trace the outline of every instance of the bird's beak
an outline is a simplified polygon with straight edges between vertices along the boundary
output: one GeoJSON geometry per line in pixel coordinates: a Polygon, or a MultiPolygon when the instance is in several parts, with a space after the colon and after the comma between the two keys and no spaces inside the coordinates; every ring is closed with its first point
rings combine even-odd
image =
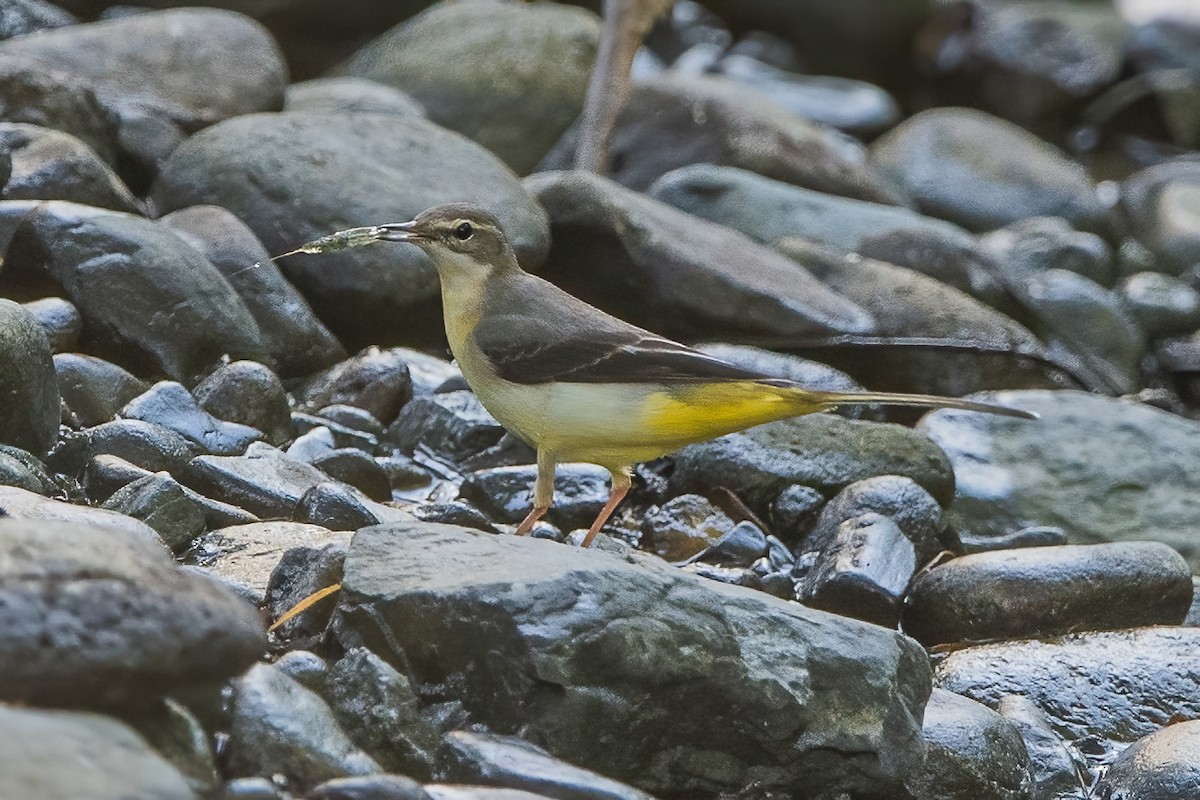
{"type": "Polygon", "coordinates": [[[384,241],[399,242],[415,242],[429,239],[429,235],[418,229],[416,220],[404,223],[391,223],[378,226],[381,233],[379,238],[384,241]]]}

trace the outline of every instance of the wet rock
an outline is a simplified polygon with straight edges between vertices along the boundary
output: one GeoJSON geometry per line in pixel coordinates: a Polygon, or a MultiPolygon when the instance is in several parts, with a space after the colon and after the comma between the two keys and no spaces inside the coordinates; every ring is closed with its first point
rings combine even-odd
{"type": "Polygon", "coordinates": [[[457,365],[440,358],[409,348],[397,347],[390,350],[396,354],[407,364],[412,383],[414,397],[432,394],[442,391],[441,387],[455,380],[462,381],[462,374],[457,365]]]}
{"type": "Polygon", "coordinates": [[[685,561],[700,554],[733,529],[735,523],[720,509],[703,497],[695,494],[685,494],[673,498],[657,508],[649,511],[642,519],[642,530],[648,540],[648,549],[669,562],[685,561]]]}
{"type": "Polygon", "coordinates": [[[36,464],[40,463],[25,451],[7,446],[0,446],[0,486],[11,486],[30,492],[47,496],[54,491],[54,485],[43,466],[40,470],[18,455],[23,453],[36,464]]]}
{"type": "Polygon", "coordinates": [[[286,455],[297,460],[310,464],[318,458],[333,452],[337,449],[333,434],[328,426],[318,425],[306,431],[294,439],[287,447],[286,455]]]}
{"type": "MultiPolygon", "coordinates": [[[[359,433],[365,441],[373,441],[377,444],[385,436],[385,426],[369,411],[352,405],[342,404],[332,404],[319,409],[317,414],[321,417],[332,422],[340,428],[353,430],[359,433]]],[[[364,446],[359,449],[368,450],[364,446]]]]}
{"type": "Polygon", "coordinates": [[[975,701],[935,688],[926,707],[923,728],[927,751],[924,763],[906,784],[915,796],[932,800],[953,800],[968,797],[984,800],[1025,800],[1032,796],[1033,784],[1028,754],[1019,733],[1004,717],[975,701]]]}
{"type": "Polygon", "coordinates": [[[254,777],[255,778],[238,778],[226,781],[224,788],[224,800],[286,800],[283,792],[271,779],[254,777]]]}
{"type": "Polygon", "coordinates": [[[87,498],[94,503],[101,503],[122,487],[132,482],[155,474],[116,456],[101,454],[89,461],[85,468],[80,482],[87,498]]]}
{"type": "MultiPolygon", "coordinates": [[[[423,521],[454,525],[490,533],[499,533],[499,531],[479,508],[461,499],[445,503],[431,503],[418,506],[413,509],[413,517],[423,521]]],[[[531,535],[539,536],[539,529],[536,525],[531,535]]],[[[551,538],[560,538],[553,535],[551,538]]]]}
{"type": "Polygon", "coordinates": [[[748,520],[743,520],[735,525],[704,551],[698,555],[697,559],[730,567],[749,567],[760,559],[768,554],[769,542],[768,537],[758,525],[748,520]]]}
{"type": "Polygon", "coordinates": [[[429,485],[433,478],[432,474],[410,457],[397,453],[392,455],[376,457],[376,461],[385,472],[394,491],[405,491],[429,485]]]}
{"type": "Polygon", "coordinates": [[[954,559],[923,574],[912,588],[905,614],[905,631],[927,645],[965,641],[1050,636],[1084,630],[1104,630],[1160,624],[1181,624],[1192,601],[1191,572],[1186,561],[1170,547],[1156,542],[1121,542],[1112,544],[1031,548],[975,554],[954,559]]]}
{"type": "Polygon", "coordinates": [[[178,770],[198,797],[204,798],[216,796],[220,789],[220,782],[209,737],[196,716],[175,700],[167,699],[149,707],[124,714],[123,717],[151,747],[178,770]]]}
{"type": "Polygon", "coordinates": [[[152,528],[139,521],[115,512],[56,500],[13,486],[0,486],[0,518],[6,517],[36,523],[66,523],[103,529],[113,529],[161,547],[161,540],[152,528]]]}
{"type": "Polygon", "coordinates": [[[348,531],[408,516],[406,512],[372,501],[362,493],[343,483],[332,481],[324,481],[315,485],[304,493],[292,514],[292,520],[320,525],[333,530],[348,531]]]}
{"type": "Polygon", "coordinates": [[[1035,703],[1022,695],[1010,695],[1000,699],[996,707],[997,712],[1016,728],[1025,744],[1029,757],[1034,786],[1032,797],[1036,800],[1074,799],[1080,787],[1080,780],[1073,751],[1051,727],[1048,718],[1035,703]]]}
{"type": "MultiPolygon", "coordinates": [[[[492,519],[513,524],[519,523],[533,507],[533,489],[538,467],[532,465],[523,465],[479,470],[467,476],[460,489],[460,498],[474,504],[492,519]]],[[[558,464],[554,484],[554,501],[545,519],[566,530],[589,526],[608,499],[610,475],[608,470],[592,464],[558,464]]]]}
{"type": "Polygon", "coordinates": [[[0,151],[7,153],[11,160],[12,171],[0,194],[4,200],[67,200],[87,205],[134,213],[138,212],[138,201],[115,173],[90,146],[70,134],[40,126],[13,122],[0,123],[0,151]]]}
{"type": "Polygon", "coordinates": [[[1084,168],[1052,146],[1008,122],[976,110],[941,108],[917,113],[871,146],[871,161],[886,175],[909,192],[922,212],[955,222],[973,231],[991,230],[1032,216],[1060,216],[1079,229],[1096,230],[1105,227],[1105,211],[1084,168]]]}
{"type": "Polygon", "coordinates": [[[1119,287],[1119,296],[1125,308],[1147,335],[1153,338],[1193,332],[1200,327],[1200,292],[1181,279],[1155,272],[1144,272],[1130,276],[1122,281],[1119,287]]]}
{"type": "Polygon", "coordinates": [[[68,301],[54,296],[22,304],[26,311],[33,315],[45,333],[52,351],[55,355],[77,349],[82,327],[82,320],[77,309],[68,301]]]}
{"type": "Polygon", "coordinates": [[[429,784],[424,787],[427,795],[434,800],[549,800],[546,795],[533,793],[521,790],[449,784],[429,784]]]}
{"type": "Polygon", "coordinates": [[[7,122],[32,124],[54,129],[74,136],[95,150],[106,163],[113,163],[116,152],[116,133],[112,119],[92,88],[80,85],[73,72],[47,64],[31,62],[28,58],[0,53],[0,107],[7,122]]]}
{"type": "Polygon", "coordinates": [[[743,170],[696,163],[665,174],[648,189],[651,196],[696,215],[736,229],[765,244],[773,244],[783,237],[798,237],[914,269],[969,293],[985,296],[996,292],[994,281],[976,253],[976,243],[967,231],[946,221],[924,216],[909,209],[837,196],[792,185],[743,170]]]}
{"type": "Polygon", "coordinates": [[[1004,274],[1009,285],[1022,283],[1033,274],[1052,269],[1061,269],[1076,273],[1103,286],[1112,286],[1116,272],[1112,250],[1102,237],[1094,233],[1074,230],[1067,221],[1057,217],[1032,217],[988,233],[981,240],[982,249],[993,258],[993,262],[1004,274]]]}
{"type": "MultiPolygon", "coordinates": [[[[297,452],[304,453],[303,460],[311,461],[326,454],[322,450],[327,441],[332,449],[343,448],[356,449],[365,454],[374,452],[379,448],[381,436],[374,432],[369,433],[359,429],[340,424],[326,417],[294,411],[290,416],[292,427],[304,437],[319,430],[315,439],[302,443],[297,452]]],[[[375,430],[383,431],[376,421],[375,430]]]]}
{"type": "Polygon", "coordinates": [[[299,500],[309,489],[327,479],[324,473],[308,464],[291,458],[274,447],[258,442],[251,445],[243,456],[199,456],[190,461],[182,475],[177,475],[182,482],[199,492],[218,500],[236,505],[264,518],[285,518],[290,517],[299,500]]]}
{"type": "Polygon", "coordinates": [[[808,486],[792,485],[784,488],[771,504],[769,519],[775,532],[790,542],[797,540],[810,529],[826,499],[822,493],[808,486]]]}
{"type": "Polygon", "coordinates": [[[215,9],[178,9],[68,27],[0,43],[0,53],[71,72],[78,84],[90,88],[109,113],[118,120],[118,140],[122,148],[148,170],[161,161],[184,134],[228,117],[281,107],[286,80],[286,67],[268,31],[241,14],[215,9]]]}
{"type": "Polygon", "coordinates": [[[653,800],[648,794],[590,771],[556,759],[544,750],[518,738],[465,731],[454,731],[446,736],[450,762],[449,773],[451,778],[465,783],[522,790],[550,797],[569,797],[581,800],[653,800]]]}
{"type": "Polygon", "coordinates": [[[262,432],[248,426],[217,419],[202,408],[193,396],[179,382],[161,381],[128,403],[120,412],[121,416],[159,425],[180,434],[203,452],[214,455],[240,455],[253,442],[262,438],[262,432]]]}
{"type": "Polygon", "coordinates": [[[46,798],[88,798],[92,800],[122,800],[133,797],[161,800],[195,800],[197,796],[180,773],[158,754],[133,729],[114,718],[97,714],[56,711],[0,706],[0,795],[28,798],[31,787],[36,787],[36,796],[46,798]]]}
{"type": "Polygon", "coordinates": [[[172,551],[179,551],[187,547],[192,540],[204,532],[206,525],[205,509],[177,482],[169,476],[159,473],[134,480],[117,490],[103,503],[102,508],[141,520],[155,530],[172,551]]]}
{"type": "Polygon", "coordinates": [[[943,524],[941,506],[928,491],[912,479],[896,475],[882,475],[854,482],[842,489],[823,508],[812,529],[804,539],[801,549],[805,552],[826,551],[833,541],[846,533],[842,528],[843,523],[866,514],[879,514],[894,521],[904,536],[912,543],[917,567],[923,566],[933,560],[943,547],[939,539],[943,524]]]}
{"type": "MultiPolygon", "coordinates": [[[[349,536],[343,534],[330,542],[328,534],[317,532],[312,543],[289,547],[282,555],[271,572],[265,591],[264,606],[272,619],[277,620],[304,599],[321,590],[341,582],[349,536]]],[[[327,600],[323,600],[280,627],[275,635],[293,641],[299,638],[319,636],[326,629],[336,601],[336,594],[327,600]]],[[[310,688],[316,688],[289,670],[288,675],[295,678],[310,688]]]]}
{"type": "Polygon", "coordinates": [[[701,335],[709,337],[737,333],[789,335],[871,332],[873,321],[859,306],[832,292],[792,262],[725,227],[704,222],[588,172],[541,173],[526,180],[526,185],[549,212],[555,242],[542,274],[571,293],[628,320],[667,335],[701,335]]]}
{"type": "Polygon", "coordinates": [[[1200,720],[1200,666],[1197,662],[1200,629],[1156,627],[1117,631],[1081,633],[1047,640],[1026,640],[979,645],[951,652],[935,667],[935,684],[993,707],[1005,695],[1022,694],[1037,704],[1049,717],[1051,725],[1070,741],[1087,739],[1103,751],[1128,743],[1157,730],[1169,720],[1200,720]]]}
{"type": "Polygon", "coordinates": [[[226,579],[250,586],[261,598],[266,591],[272,574],[286,551],[303,547],[315,548],[330,544],[346,544],[350,534],[332,531],[317,525],[285,521],[268,521],[233,526],[212,531],[198,538],[190,553],[191,559],[226,579]]]}
{"type": "Polygon", "coordinates": [[[391,485],[387,474],[379,464],[369,455],[355,448],[341,448],[315,458],[310,462],[331,477],[357,488],[374,501],[385,502],[391,499],[391,485]]]}
{"type": "Polygon", "coordinates": [[[43,705],[77,707],[144,703],[184,686],[218,681],[240,672],[260,656],[263,646],[261,621],[253,608],[212,581],[180,571],[154,535],[140,535],[112,528],[25,520],[1,521],[4,556],[0,592],[5,598],[0,625],[5,646],[0,657],[0,674],[6,676],[1,690],[6,700],[43,705]]]}
{"type": "Polygon", "coordinates": [[[1196,210],[1200,205],[1200,164],[1181,161],[1155,165],[1134,174],[1122,184],[1119,208],[1133,235],[1158,258],[1155,269],[1173,274],[1179,274],[1200,260],[1200,223],[1196,218],[1196,210]]]}
{"type": "Polygon", "coordinates": [[[315,787],[306,794],[306,800],[431,800],[430,795],[426,793],[419,783],[408,777],[397,775],[378,774],[365,776],[340,778],[327,781],[315,787]]]}
{"type": "Polygon", "coordinates": [[[682,449],[675,455],[675,469],[670,482],[672,493],[703,493],[722,485],[739,495],[761,517],[769,513],[771,504],[785,487],[799,483],[832,494],[859,480],[879,475],[907,476],[942,503],[953,497],[954,476],[948,459],[933,442],[921,434],[898,425],[853,421],[826,414],[816,414],[761,426],[682,449]]]}
{"type": "Polygon", "coordinates": [[[286,280],[271,255],[245,223],[224,208],[202,205],[183,208],[161,217],[161,222],[205,256],[229,282],[243,302],[258,326],[266,353],[282,375],[289,377],[307,375],[344,357],[344,348],[316,316],[299,291],[286,280]]]}
{"type": "Polygon", "coordinates": [[[800,600],[809,606],[893,628],[897,625],[905,593],[917,567],[913,544],[893,519],[872,512],[844,520],[826,543],[813,569],[807,573],[797,593],[800,600]]]}
{"type": "MultiPolygon", "coordinates": [[[[609,173],[616,182],[640,192],[669,171],[697,162],[736,167],[817,191],[885,203],[905,203],[905,194],[868,163],[863,145],[851,137],[789,113],[766,97],[729,79],[712,76],[691,77],[665,76],[643,80],[633,85],[627,105],[619,117],[612,137],[609,173]]],[[[567,135],[541,165],[541,169],[565,169],[570,162],[575,136],[567,135]]]]}
{"type": "Polygon", "coordinates": [[[280,445],[294,438],[286,390],[279,378],[269,367],[252,361],[236,361],[219,367],[196,386],[192,393],[202,410],[218,419],[257,429],[270,444],[280,445]]]}
{"type": "Polygon", "coordinates": [[[371,347],[351,358],[337,364],[306,381],[297,391],[298,406],[303,410],[314,411],[334,404],[352,406],[370,412],[376,420],[386,425],[394,421],[403,406],[414,396],[414,383],[403,351],[399,349],[381,350],[376,347],[371,347]]]}
{"type": "Polygon", "coordinates": [[[552,5],[516,5],[487,0],[439,3],[360,49],[342,69],[345,73],[378,81],[405,91],[423,105],[432,121],[473,139],[491,151],[519,174],[528,174],[581,112],[601,27],[593,13],[552,5]],[[455,64],[454,71],[445,70],[445,64],[455,64]]]}
{"type": "MultiPolygon", "coordinates": [[[[497,215],[523,266],[534,269],[543,259],[549,243],[544,214],[505,165],[477,145],[424,119],[386,114],[328,114],[289,112],[270,115],[246,115],[215,125],[189,138],[163,166],[150,197],[161,212],[199,204],[216,204],[231,210],[252,229],[270,253],[286,252],[307,241],[345,227],[410,219],[429,206],[452,201],[475,201],[497,215]],[[320,151],[323,163],[315,169],[310,157],[320,151]]],[[[295,255],[282,260],[283,273],[300,289],[326,326],[355,342],[380,342],[419,332],[427,336],[434,326],[438,281],[425,256],[415,248],[381,246],[317,255],[295,255]]]]}
{"type": "Polygon", "coordinates": [[[387,771],[426,780],[437,770],[440,745],[439,732],[421,715],[421,703],[408,678],[364,647],[350,650],[329,669],[324,696],[347,735],[381,764],[387,771]]]}
{"type": "Polygon", "coordinates": [[[427,116],[424,107],[409,94],[378,81],[349,76],[320,78],[292,84],[287,88],[285,98],[285,110],[340,114],[353,113],[387,113],[410,116],[427,116]]]}
{"type": "Polygon", "coordinates": [[[75,475],[80,474],[93,459],[101,455],[117,456],[135,465],[151,472],[165,471],[174,475],[180,472],[195,455],[194,446],[177,433],[159,425],[136,420],[116,420],[88,429],[75,437],[64,440],[48,459],[48,463],[59,472],[75,475]]]}
{"type": "Polygon", "coordinates": [[[286,676],[272,665],[258,664],[234,683],[229,750],[229,771],[236,776],[272,776],[279,774],[301,787],[308,787],[333,778],[382,772],[381,768],[346,737],[329,708],[318,696],[286,676]]]}
{"type": "Polygon", "coordinates": [[[17,303],[0,298],[0,397],[5,398],[0,410],[0,443],[16,446],[39,456],[45,455],[54,442],[58,426],[60,399],[50,347],[46,334],[33,315],[17,303]]]}
{"type": "Polygon", "coordinates": [[[1096,788],[1095,797],[1099,800],[1169,800],[1196,795],[1200,790],[1200,722],[1190,721],[1168,725],[1160,730],[1141,739],[1120,754],[1096,788]]]}
{"type": "Polygon", "coordinates": [[[14,0],[5,5],[0,12],[0,40],[38,31],[67,26],[79,22],[76,18],[62,9],[44,0],[14,0]]]}
{"type": "Polygon", "coordinates": [[[356,637],[387,661],[404,658],[415,680],[447,686],[473,718],[499,734],[517,731],[556,757],[650,791],[735,792],[754,779],[789,785],[817,778],[831,792],[895,791],[918,751],[917,709],[924,698],[925,657],[910,640],[879,628],[817,612],[755,592],[697,579],[653,560],[639,561],[526,537],[495,537],[456,527],[417,522],[369,528],[357,533],[346,562],[345,593],[338,622],[341,637],[356,637]],[[782,637],[789,641],[786,657],[772,645],[782,637]],[[731,724],[733,720],[756,719],[754,726],[731,724]],[[692,712],[700,701],[706,710],[701,716],[692,712]],[[648,702],[660,713],[645,714],[648,702]]]}
{"type": "Polygon", "coordinates": [[[96,357],[77,353],[59,353],[52,358],[62,399],[81,424],[89,427],[112,421],[125,404],[148,389],[148,384],[117,365],[96,357]]]}
{"type": "Polygon", "coordinates": [[[1200,515],[1200,499],[1193,467],[1200,430],[1195,422],[1137,403],[1071,391],[991,392],[989,400],[1035,411],[1042,416],[1037,422],[950,411],[937,411],[923,418],[920,428],[944,450],[954,467],[958,490],[946,520],[963,535],[978,538],[1005,534],[1037,524],[1062,528],[1073,544],[1149,539],[1166,543],[1197,565],[1200,554],[1194,534],[1200,515]]]}
{"type": "Polygon", "coordinates": [[[480,452],[496,444],[504,434],[504,429],[485,409],[473,393],[462,390],[416,398],[407,404],[388,430],[387,435],[405,453],[413,453],[418,446],[446,456],[452,460],[460,460],[480,452]]]}
{"type": "Polygon", "coordinates": [[[190,383],[225,355],[261,360],[265,358],[261,337],[252,317],[223,276],[203,257],[162,224],[130,215],[59,201],[42,203],[18,228],[7,252],[0,288],[9,282],[60,288],[84,316],[86,347],[96,355],[108,355],[121,365],[161,372],[176,380],[190,383]]]}

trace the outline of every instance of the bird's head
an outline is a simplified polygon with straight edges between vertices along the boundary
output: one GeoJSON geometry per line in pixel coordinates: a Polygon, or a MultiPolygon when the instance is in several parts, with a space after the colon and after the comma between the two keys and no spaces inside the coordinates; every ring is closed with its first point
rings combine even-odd
{"type": "Polygon", "coordinates": [[[516,268],[517,264],[514,254],[497,219],[489,212],[475,205],[464,203],[457,203],[433,207],[422,212],[409,222],[383,225],[382,240],[412,243],[428,254],[444,277],[453,274],[484,278],[498,269],[516,268]]]}

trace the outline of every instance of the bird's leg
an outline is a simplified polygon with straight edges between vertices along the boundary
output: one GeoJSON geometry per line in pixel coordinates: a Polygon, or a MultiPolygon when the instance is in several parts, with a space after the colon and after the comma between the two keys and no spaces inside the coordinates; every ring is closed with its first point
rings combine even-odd
{"type": "Polygon", "coordinates": [[[612,484],[610,497],[591,526],[581,544],[583,548],[589,547],[600,530],[626,495],[631,487],[631,471],[628,468],[612,472],[612,484]]]}
{"type": "Polygon", "coordinates": [[[555,473],[555,460],[553,455],[539,447],[537,454],[537,465],[538,469],[534,489],[534,505],[529,513],[516,529],[516,535],[523,536],[530,533],[534,525],[548,510],[552,504],[555,473]]]}

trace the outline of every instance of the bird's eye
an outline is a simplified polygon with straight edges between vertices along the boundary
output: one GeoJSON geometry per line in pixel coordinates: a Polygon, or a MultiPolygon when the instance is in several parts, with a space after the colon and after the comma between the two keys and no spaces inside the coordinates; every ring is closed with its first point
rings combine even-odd
{"type": "Polygon", "coordinates": [[[458,239],[462,241],[470,239],[474,232],[473,226],[468,222],[461,222],[453,231],[453,235],[458,239]]]}

